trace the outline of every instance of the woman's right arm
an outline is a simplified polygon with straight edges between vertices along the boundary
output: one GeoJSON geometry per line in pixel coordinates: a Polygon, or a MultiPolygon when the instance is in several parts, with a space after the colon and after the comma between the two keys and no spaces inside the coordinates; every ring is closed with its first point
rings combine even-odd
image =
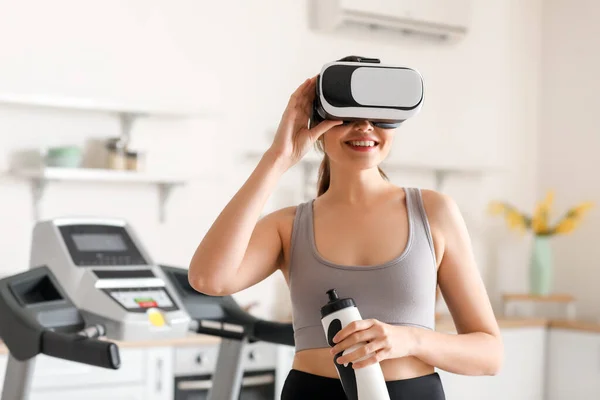
{"type": "Polygon", "coordinates": [[[286,168],[283,160],[273,154],[265,153],[252,174],[219,215],[195,251],[189,269],[189,282],[196,290],[209,295],[226,295],[237,292],[266,278],[277,269],[282,246],[279,236],[277,213],[273,213],[257,221],[267,200],[286,168]]]}
{"type": "Polygon", "coordinates": [[[283,249],[279,226],[289,209],[280,210],[270,214],[259,220],[260,215],[268,198],[272,193],[282,175],[303,156],[323,133],[340,122],[324,121],[312,129],[307,128],[314,95],[315,78],[311,78],[300,85],[291,97],[283,115],[272,146],[265,153],[251,175],[218,216],[195,251],[189,267],[188,278],[192,287],[198,291],[210,295],[227,295],[238,292],[263,280],[282,266],[283,249]]]}

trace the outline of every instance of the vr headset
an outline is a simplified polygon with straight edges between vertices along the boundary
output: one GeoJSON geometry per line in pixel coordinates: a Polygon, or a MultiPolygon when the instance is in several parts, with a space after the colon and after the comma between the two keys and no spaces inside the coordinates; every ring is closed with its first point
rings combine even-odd
{"type": "Polygon", "coordinates": [[[316,91],[311,119],[311,127],[325,120],[341,120],[347,123],[358,120],[368,120],[375,126],[385,129],[397,128],[407,119],[417,114],[421,109],[424,94],[422,76],[415,70],[405,67],[381,64],[380,59],[351,56],[324,65],[316,80],[316,91]]]}

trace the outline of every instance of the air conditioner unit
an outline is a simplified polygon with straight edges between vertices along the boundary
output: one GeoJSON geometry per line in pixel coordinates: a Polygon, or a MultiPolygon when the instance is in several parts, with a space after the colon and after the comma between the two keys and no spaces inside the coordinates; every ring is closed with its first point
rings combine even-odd
{"type": "Polygon", "coordinates": [[[467,32],[470,15],[470,0],[313,0],[312,9],[313,27],[319,30],[332,32],[337,31],[363,29],[386,31],[392,33],[424,36],[437,40],[454,40],[462,38],[467,32]]]}

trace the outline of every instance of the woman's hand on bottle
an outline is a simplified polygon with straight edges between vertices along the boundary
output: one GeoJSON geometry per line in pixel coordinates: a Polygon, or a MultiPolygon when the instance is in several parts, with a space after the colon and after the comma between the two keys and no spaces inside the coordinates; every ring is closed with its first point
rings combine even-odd
{"type": "Polygon", "coordinates": [[[308,79],[296,89],[290,97],[289,101],[280,121],[275,137],[271,146],[269,152],[285,163],[288,168],[297,163],[310,149],[321,135],[333,127],[342,123],[342,121],[336,121],[326,120],[310,129],[308,125],[312,112],[312,106],[315,94],[316,76],[308,79]]]}
{"type": "Polygon", "coordinates": [[[337,333],[333,339],[335,344],[330,351],[332,356],[360,343],[364,343],[360,347],[338,358],[337,363],[343,365],[351,363],[354,369],[363,368],[372,364],[388,359],[404,357],[413,355],[417,344],[417,328],[406,326],[399,326],[387,324],[375,319],[366,319],[352,322],[337,333]]]}

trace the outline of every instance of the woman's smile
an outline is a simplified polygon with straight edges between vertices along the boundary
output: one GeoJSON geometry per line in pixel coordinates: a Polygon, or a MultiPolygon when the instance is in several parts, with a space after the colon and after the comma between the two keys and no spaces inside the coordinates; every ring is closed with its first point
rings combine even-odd
{"type": "Polygon", "coordinates": [[[352,150],[360,152],[370,152],[375,150],[379,146],[379,141],[372,137],[368,136],[363,136],[361,137],[352,138],[349,140],[345,140],[344,144],[352,150]]]}

